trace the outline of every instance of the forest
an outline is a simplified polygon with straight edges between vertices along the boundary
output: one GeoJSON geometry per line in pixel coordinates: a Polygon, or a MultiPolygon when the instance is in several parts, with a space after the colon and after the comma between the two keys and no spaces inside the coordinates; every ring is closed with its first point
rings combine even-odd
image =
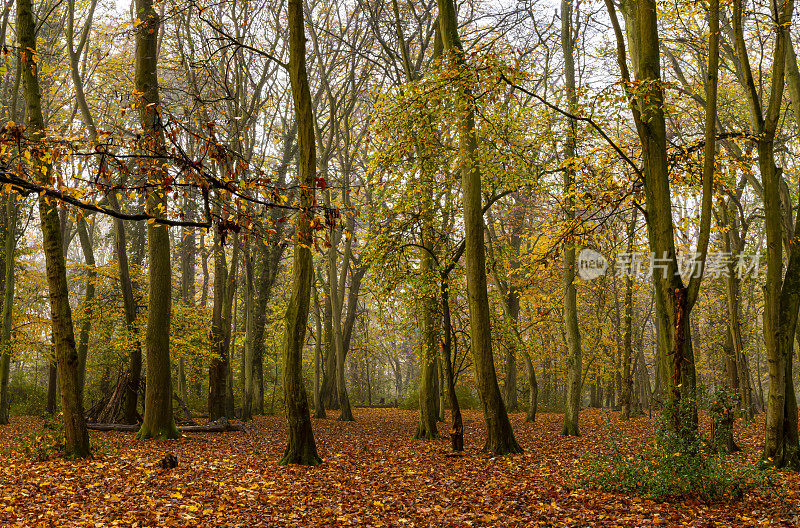
{"type": "Polygon", "coordinates": [[[800,72],[793,43],[800,35],[794,0],[140,0],[0,0],[0,526],[800,526],[800,443],[795,360],[800,354],[800,175],[791,150],[800,146],[800,72]]]}

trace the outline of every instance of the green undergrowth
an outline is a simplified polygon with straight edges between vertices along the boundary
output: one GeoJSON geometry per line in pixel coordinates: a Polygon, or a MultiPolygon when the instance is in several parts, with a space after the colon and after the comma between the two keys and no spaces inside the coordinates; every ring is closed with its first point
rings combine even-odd
{"type": "Polygon", "coordinates": [[[614,424],[606,416],[604,428],[604,440],[599,448],[585,453],[568,486],[634,494],[657,501],[672,501],[691,498],[704,502],[736,501],[749,491],[759,488],[771,489],[777,486],[773,471],[761,469],[755,464],[740,454],[729,455],[709,453],[706,449],[702,437],[696,433],[677,434],[661,424],[657,427],[653,440],[634,449],[614,424]]]}

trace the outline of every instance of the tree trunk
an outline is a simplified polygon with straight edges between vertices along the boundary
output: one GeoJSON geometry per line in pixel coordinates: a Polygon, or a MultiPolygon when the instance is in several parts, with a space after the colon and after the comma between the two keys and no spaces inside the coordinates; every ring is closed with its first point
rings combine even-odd
{"type": "MultiPolygon", "coordinates": [[[[470,335],[475,375],[482,402],[487,430],[487,439],[483,450],[497,454],[518,453],[523,452],[515,439],[498,383],[492,350],[490,312],[487,289],[483,215],[481,185],[481,174],[477,159],[477,143],[474,112],[470,106],[468,93],[458,93],[459,129],[459,160],[463,189],[466,270],[470,320],[470,335]]],[[[445,49],[454,54],[458,65],[466,68],[463,49],[458,33],[457,17],[453,0],[437,0],[441,36],[445,49]]]]}
{"type": "MultiPolygon", "coordinates": [[[[800,245],[793,237],[789,245],[789,259],[785,277],[783,271],[783,251],[784,219],[781,195],[781,170],[776,166],[774,148],[775,133],[779,122],[787,63],[789,31],[793,10],[793,0],[782,3],[780,12],[773,13],[776,21],[774,51],[772,63],[772,83],[766,112],[762,112],[760,93],[756,90],[743,33],[744,6],[742,0],[734,0],[733,25],[734,43],[743,74],[743,83],[750,109],[752,133],[758,138],[756,143],[763,190],[764,220],[767,242],[766,246],[767,268],[764,301],[763,327],[769,377],[769,391],[765,429],[765,440],[762,463],[778,467],[800,468],[800,445],[798,441],[797,410],[792,376],[792,347],[800,302],[800,245]]],[[[790,65],[790,78],[793,71],[790,65]]]]}
{"type": "Polygon", "coordinates": [[[78,377],[78,382],[81,393],[83,392],[85,384],[85,375],[89,341],[90,334],[94,310],[97,273],[92,242],[90,236],[85,218],[80,218],[77,223],[77,227],[79,239],[87,268],[87,277],[86,290],[83,305],[83,319],[80,327],[77,350],[79,360],[78,377]]]}
{"type": "MultiPolygon", "coordinates": [[[[333,223],[330,227],[330,235],[331,247],[328,252],[328,286],[331,308],[332,336],[336,359],[336,371],[335,382],[337,397],[340,409],[339,421],[354,421],[346,388],[345,365],[347,350],[344,340],[342,319],[344,304],[344,291],[350,262],[352,242],[354,234],[354,218],[351,214],[348,219],[346,227],[333,223]],[[346,229],[349,234],[345,240],[341,270],[341,274],[337,269],[338,252],[337,247],[346,229]]],[[[342,202],[347,210],[349,189],[346,180],[342,193],[342,202]]],[[[330,189],[325,195],[326,207],[330,207],[330,189]]],[[[323,163],[323,175],[327,172],[326,163],[323,163]]]]}
{"type": "Polygon", "coordinates": [[[232,339],[232,332],[236,317],[235,305],[237,285],[237,274],[240,250],[240,243],[238,234],[234,234],[234,238],[231,262],[228,278],[225,288],[225,299],[223,307],[223,349],[227,360],[225,393],[224,394],[224,405],[225,417],[229,418],[233,418],[235,414],[235,400],[233,388],[232,355],[235,348],[235,343],[232,339]]]}
{"type": "MultiPolygon", "coordinates": [[[[83,413],[83,396],[80,390],[78,369],[79,363],[75,342],[67,279],[60,220],[55,201],[42,192],[39,196],[39,207],[50,302],[52,329],[55,348],[56,363],[58,368],[67,453],[74,457],[90,457],[88,436],[83,413]]],[[[41,103],[41,94],[37,73],[36,32],[31,0],[17,0],[17,27],[20,49],[20,57],[23,64],[23,80],[28,132],[33,141],[45,140],[45,129],[41,103]]],[[[32,158],[43,176],[42,183],[47,186],[52,176],[52,166],[39,158],[40,154],[34,152],[32,158]]]]}
{"type": "MultiPolygon", "coordinates": [[[[565,220],[567,232],[565,237],[562,267],[564,299],[564,330],[568,349],[567,368],[567,393],[562,435],[569,436],[579,436],[579,414],[581,399],[582,356],[580,331],[578,326],[576,290],[574,283],[575,279],[575,243],[574,234],[568,231],[574,229],[575,215],[575,173],[571,166],[576,157],[577,121],[569,118],[565,148],[565,162],[568,166],[564,171],[564,183],[563,187],[565,220]]],[[[571,0],[562,0],[561,7],[562,30],[561,35],[562,48],[565,60],[565,69],[566,87],[570,113],[574,114],[577,110],[577,100],[574,58],[574,38],[572,26],[572,16],[573,8],[571,0]]]]}
{"type": "MultiPolygon", "coordinates": [[[[441,278],[440,292],[443,326],[442,352],[449,403],[451,411],[451,428],[450,432],[453,451],[458,452],[463,451],[463,423],[458,399],[456,394],[452,359],[453,355],[453,332],[449,299],[449,277],[443,272],[441,278]]],[[[399,365],[395,372],[400,374],[399,365]]]]}
{"type": "Polygon", "coordinates": [[[532,359],[529,353],[525,351],[523,356],[525,360],[528,374],[529,396],[528,408],[525,421],[528,422],[535,422],[538,409],[538,384],[532,359]]]}
{"type": "MultiPolygon", "coordinates": [[[[120,219],[113,219],[115,249],[119,271],[119,279],[127,330],[133,338],[130,355],[125,393],[125,401],[122,414],[122,421],[127,424],[135,424],[138,420],[138,396],[141,379],[142,361],[142,353],[139,330],[136,324],[138,313],[138,308],[134,295],[135,284],[131,277],[127,249],[127,240],[124,222],[120,219]]],[[[110,203],[115,210],[119,210],[119,205],[115,196],[112,192],[109,196],[110,203]]]]}
{"type": "MultiPolygon", "coordinates": [[[[323,347],[322,332],[323,323],[322,316],[322,310],[318,290],[315,284],[313,288],[313,296],[315,308],[315,329],[314,338],[315,342],[314,353],[314,395],[313,399],[314,407],[314,418],[326,418],[325,408],[322,402],[321,386],[322,364],[322,345],[323,347]]],[[[321,275],[321,271],[317,273],[318,282],[322,285],[321,275]]]]}
{"type": "Polygon", "coordinates": [[[208,299],[209,281],[208,256],[208,250],[205,244],[205,231],[201,231],[199,244],[200,248],[201,264],[203,279],[201,290],[201,295],[200,306],[205,307],[207,306],[208,299]]]}
{"type": "Polygon", "coordinates": [[[438,395],[436,391],[436,377],[437,373],[436,364],[438,353],[438,305],[434,288],[436,282],[434,277],[433,260],[428,250],[421,249],[419,254],[420,262],[420,279],[422,283],[419,294],[418,309],[420,328],[420,365],[421,369],[420,384],[418,389],[420,410],[420,419],[414,438],[419,439],[433,439],[438,438],[436,402],[438,395]]]}
{"type": "Polygon", "coordinates": [[[2,281],[2,313],[0,317],[0,424],[9,424],[9,395],[8,390],[12,349],[10,338],[13,316],[15,252],[16,242],[16,194],[10,191],[5,198],[5,208],[3,237],[3,257],[0,281],[2,281]]]}
{"type": "Polygon", "coordinates": [[[56,362],[55,350],[54,345],[51,345],[51,361],[48,370],[48,385],[46,410],[47,414],[54,415],[57,409],[58,385],[58,368],[56,362]]]}
{"type": "MultiPolygon", "coordinates": [[[[705,143],[703,173],[703,186],[697,266],[687,287],[678,273],[669,178],[667,167],[666,127],[663,89],[660,74],[660,56],[656,5],[654,0],[642,0],[623,8],[635,70],[635,80],[644,87],[634,92],[628,88],[627,94],[643,153],[643,169],[640,174],[644,182],[648,235],[651,251],[655,256],[652,273],[655,292],[658,342],[657,352],[661,375],[661,388],[668,398],[666,424],[675,432],[686,438],[697,434],[696,375],[691,335],[690,312],[697,298],[709,239],[714,162],[718,50],[718,31],[710,30],[709,61],[706,101],[705,143]]],[[[617,42],[619,66],[626,86],[630,84],[624,40],[612,1],[606,0],[617,42]]],[[[711,15],[711,24],[718,25],[718,17],[711,15]]]]}
{"type": "Polygon", "coordinates": [[[256,384],[254,364],[254,305],[253,298],[255,294],[254,287],[254,271],[250,248],[245,248],[245,332],[244,365],[243,371],[244,379],[244,383],[242,413],[242,420],[245,421],[252,419],[253,409],[253,405],[256,394],[256,384]]]}
{"type": "MultiPolygon", "coordinates": [[[[170,355],[171,279],[169,227],[150,221],[147,226],[147,242],[149,265],[148,315],[145,342],[147,365],[145,401],[143,422],[136,436],[137,439],[160,438],[176,438],[180,436],[173,417],[170,355]]],[[[152,158],[140,160],[142,173],[147,175],[147,182],[154,187],[147,196],[146,207],[149,214],[155,216],[166,210],[166,190],[162,189],[168,175],[163,166],[165,155],[165,139],[160,117],[161,110],[158,91],[157,68],[158,40],[160,20],[151,0],[136,0],[137,17],[144,22],[137,27],[136,38],[135,87],[142,95],[138,102],[140,118],[143,132],[140,150],[152,154],[152,158]]]]}
{"type": "MultiPolygon", "coordinates": [[[[280,261],[287,245],[283,242],[285,223],[278,221],[284,213],[281,209],[273,208],[270,213],[269,221],[275,230],[268,244],[259,244],[258,248],[253,256],[254,276],[256,297],[252,312],[252,366],[255,386],[254,391],[253,413],[264,414],[264,346],[265,318],[269,302],[278,273],[280,261]]],[[[276,171],[277,176],[275,180],[276,188],[284,187],[286,183],[286,176],[290,163],[295,159],[297,151],[295,141],[297,134],[297,126],[294,122],[283,137],[282,157],[276,171]]]]}
{"type": "MultiPolygon", "coordinates": [[[[194,308],[196,301],[196,272],[195,268],[196,256],[196,243],[195,228],[188,226],[182,229],[180,246],[181,292],[181,300],[186,307],[194,308]]],[[[186,376],[185,359],[181,356],[178,363],[178,393],[185,403],[188,399],[188,389],[186,376]]],[[[188,219],[193,219],[196,205],[190,190],[185,202],[185,207],[188,219]]]]}
{"type": "Polygon", "coordinates": [[[316,155],[311,97],[306,70],[303,5],[301,0],[288,0],[288,16],[290,53],[289,72],[298,132],[300,200],[300,210],[297,214],[297,227],[295,236],[292,291],[286,316],[284,392],[289,429],[288,444],[279,464],[290,464],[315,465],[321,462],[317,452],[312,429],[307,396],[302,375],[302,358],[309,308],[313,269],[311,249],[313,243],[310,223],[314,216],[316,155]]]}
{"type": "MultiPolygon", "coordinates": [[[[520,292],[518,286],[520,282],[520,251],[522,243],[522,235],[525,224],[525,213],[521,203],[517,198],[516,203],[517,208],[515,212],[510,236],[509,245],[511,252],[511,259],[505,295],[505,302],[508,307],[513,327],[513,333],[518,332],[518,323],[520,308],[520,292]]],[[[517,362],[520,340],[513,336],[507,343],[505,391],[505,400],[508,411],[516,411],[519,406],[518,401],[517,362]]],[[[528,354],[523,346],[522,354],[528,354]]]]}
{"type": "Polygon", "coordinates": [[[321,393],[322,405],[327,409],[331,409],[335,410],[339,408],[338,399],[336,392],[336,354],[332,336],[333,332],[332,309],[330,299],[330,294],[324,295],[323,330],[325,353],[325,359],[323,377],[321,388],[321,393]]]}
{"type": "MultiPolygon", "coordinates": [[[[208,408],[209,417],[212,421],[222,417],[226,417],[225,402],[227,387],[227,374],[229,363],[228,351],[225,345],[225,326],[229,324],[224,313],[227,296],[228,271],[223,240],[224,235],[221,224],[215,230],[213,242],[214,274],[212,319],[210,337],[212,349],[212,355],[209,367],[209,385],[208,408]]],[[[216,204],[217,214],[219,214],[220,205],[216,204]]]]}
{"type": "Polygon", "coordinates": [[[733,242],[734,231],[738,224],[734,215],[729,215],[725,201],[721,201],[720,214],[724,225],[729,227],[728,233],[722,233],[723,251],[731,256],[727,275],[724,280],[726,291],[726,306],[728,318],[728,335],[730,339],[731,351],[731,385],[739,394],[739,407],[745,414],[745,419],[753,420],[755,410],[753,400],[752,382],[747,362],[746,351],[744,350],[741,327],[740,310],[741,280],[737,275],[734,262],[743,248],[733,242]]]}
{"type": "Polygon", "coordinates": [[[438,356],[439,342],[438,330],[440,326],[436,288],[437,278],[435,274],[433,253],[433,184],[429,176],[422,171],[419,181],[421,195],[420,212],[422,219],[422,237],[419,252],[419,263],[418,317],[420,328],[420,361],[421,373],[419,389],[420,420],[414,438],[421,439],[434,439],[439,437],[437,426],[438,413],[436,408],[438,396],[436,389],[437,370],[436,365],[438,356]]]}
{"type": "MultiPolygon", "coordinates": [[[[630,418],[633,397],[633,373],[632,364],[633,360],[632,337],[633,295],[633,278],[628,274],[625,278],[625,305],[623,347],[622,367],[621,418],[626,421],[630,418]]],[[[627,227],[627,250],[628,254],[632,254],[635,241],[635,229],[638,211],[634,208],[631,213],[631,218],[627,227]]]]}
{"type": "Polygon", "coordinates": [[[0,425],[9,423],[9,413],[10,405],[8,388],[10,379],[10,368],[12,351],[11,330],[13,323],[13,308],[15,284],[15,259],[17,214],[16,193],[10,192],[6,195],[5,208],[5,219],[3,247],[4,255],[2,273],[2,311],[0,318],[0,425]]]}

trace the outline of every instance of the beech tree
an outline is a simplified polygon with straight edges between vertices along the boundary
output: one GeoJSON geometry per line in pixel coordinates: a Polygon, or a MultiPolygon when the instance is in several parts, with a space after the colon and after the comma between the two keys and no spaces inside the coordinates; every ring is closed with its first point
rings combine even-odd
{"type": "MultiPolygon", "coordinates": [[[[59,377],[62,410],[64,417],[66,450],[72,457],[90,457],[90,449],[83,408],[83,396],[79,380],[79,360],[75,342],[72,312],[70,307],[61,226],[56,202],[43,192],[39,197],[39,208],[49,291],[52,331],[59,377]]],[[[42,111],[41,92],[39,84],[36,49],[36,29],[30,0],[17,0],[17,24],[26,114],[28,131],[32,140],[43,142],[46,134],[42,111]]],[[[34,168],[40,174],[43,184],[47,185],[52,175],[52,155],[44,151],[35,151],[27,156],[33,160],[34,168]]]]}
{"type": "MultiPolygon", "coordinates": [[[[145,345],[147,360],[147,375],[143,422],[137,434],[138,439],[179,437],[172,411],[172,386],[170,360],[169,336],[172,295],[169,234],[167,226],[150,221],[147,226],[149,276],[148,311],[145,345]]],[[[147,213],[156,216],[166,210],[166,192],[163,187],[168,176],[163,164],[166,156],[164,131],[162,126],[157,72],[160,19],[151,0],[136,0],[137,17],[142,23],[138,25],[136,36],[136,65],[135,86],[140,95],[137,102],[143,134],[141,148],[152,156],[141,160],[139,169],[152,189],[147,198],[147,213]]]]}
{"type": "MultiPolygon", "coordinates": [[[[784,231],[791,229],[791,220],[785,228],[781,190],[781,170],[776,163],[774,149],[775,136],[779,121],[788,64],[794,62],[794,54],[791,50],[789,31],[794,5],[792,0],[782,2],[773,8],[775,38],[772,58],[771,87],[765,109],[755,84],[743,33],[744,15],[743,3],[738,0],[734,2],[732,22],[734,46],[742,73],[743,83],[750,112],[750,126],[755,137],[763,194],[765,220],[767,268],[763,318],[764,342],[768,360],[769,382],[763,463],[780,467],[800,468],[800,444],[798,440],[798,415],[792,372],[792,353],[800,299],[800,245],[792,238],[787,248],[788,260],[785,275],[783,269],[784,231]]],[[[789,93],[798,92],[796,60],[788,69],[794,79],[789,93]]],[[[793,230],[797,233],[799,225],[795,225],[793,230]]]]}
{"type": "Polygon", "coordinates": [[[297,125],[300,193],[300,209],[297,215],[294,248],[292,292],[286,315],[286,321],[284,387],[289,434],[287,446],[280,464],[316,465],[322,461],[318,455],[311,425],[309,405],[302,374],[302,350],[305,343],[306,326],[308,319],[313,272],[311,248],[313,244],[311,224],[314,214],[316,182],[316,154],[311,96],[307,76],[304,19],[302,0],[288,0],[288,18],[290,49],[289,71],[297,125]]]}
{"type": "MultiPolygon", "coordinates": [[[[651,250],[659,261],[659,267],[653,269],[658,327],[658,353],[663,391],[668,397],[669,424],[675,432],[685,436],[693,434],[697,429],[696,375],[690,320],[690,313],[697,300],[709,244],[714,162],[719,31],[711,30],[709,38],[710,60],[706,90],[705,140],[700,221],[697,249],[697,267],[686,285],[680,276],[675,245],[675,231],[671,205],[663,89],[661,74],[656,2],[648,0],[625,3],[623,7],[636,85],[632,83],[628,68],[625,41],[617,19],[616,9],[610,0],[606,4],[616,36],[618,61],[637,132],[642,145],[642,169],[639,173],[643,181],[647,216],[648,238],[651,250]]],[[[718,27],[719,19],[711,15],[711,24],[718,27]]]]}
{"type": "MultiPolygon", "coordinates": [[[[579,436],[578,416],[581,402],[582,370],[581,337],[578,325],[575,280],[576,273],[575,268],[576,246],[574,237],[568,232],[565,242],[563,260],[564,328],[568,349],[567,372],[567,397],[562,435],[579,436]]],[[[574,115],[577,111],[577,87],[575,77],[575,64],[574,51],[577,32],[573,27],[573,3],[568,0],[561,0],[561,38],[565,64],[565,83],[569,112],[574,115]]],[[[564,204],[567,230],[574,229],[570,224],[575,221],[574,199],[575,189],[575,174],[573,168],[573,161],[577,155],[576,147],[577,139],[577,121],[573,118],[568,118],[565,147],[564,190],[564,204]]],[[[579,10],[574,18],[579,19],[579,10]]]]}
{"type": "MultiPolygon", "coordinates": [[[[483,209],[481,187],[481,174],[475,158],[476,150],[474,111],[470,105],[468,93],[463,93],[457,111],[461,113],[459,131],[459,160],[463,190],[465,242],[465,255],[470,314],[470,336],[477,383],[480,391],[487,431],[487,440],[483,450],[497,454],[518,453],[522,451],[516,441],[499,388],[493,359],[485,262],[483,209]]],[[[457,67],[465,67],[464,51],[458,32],[457,12],[452,0],[438,0],[440,29],[444,50],[457,67]]]]}

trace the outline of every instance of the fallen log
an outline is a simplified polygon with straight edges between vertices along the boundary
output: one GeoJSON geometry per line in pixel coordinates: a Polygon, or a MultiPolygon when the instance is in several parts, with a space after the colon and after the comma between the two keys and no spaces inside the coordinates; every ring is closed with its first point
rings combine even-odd
{"type": "Polygon", "coordinates": [[[181,432],[230,432],[239,431],[249,433],[249,431],[244,424],[225,422],[227,423],[212,423],[205,425],[178,426],[178,430],[181,432]]]}
{"type": "Polygon", "coordinates": [[[135,432],[139,430],[140,426],[138,425],[123,424],[109,423],[86,423],[87,429],[93,430],[104,431],[112,431],[135,432]]]}
{"type": "MultiPolygon", "coordinates": [[[[248,433],[250,432],[244,424],[232,423],[226,421],[222,422],[214,422],[204,425],[195,425],[177,426],[178,431],[185,433],[209,433],[232,432],[238,431],[248,433]]],[[[138,425],[103,423],[87,423],[87,429],[101,431],[137,432],[141,426],[138,425]]]]}
{"type": "Polygon", "coordinates": [[[352,404],[351,407],[356,408],[365,408],[369,409],[374,408],[374,409],[387,408],[395,408],[399,407],[397,399],[390,401],[386,402],[385,399],[381,399],[381,401],[379,402],[367,404],[352,404]]]}

